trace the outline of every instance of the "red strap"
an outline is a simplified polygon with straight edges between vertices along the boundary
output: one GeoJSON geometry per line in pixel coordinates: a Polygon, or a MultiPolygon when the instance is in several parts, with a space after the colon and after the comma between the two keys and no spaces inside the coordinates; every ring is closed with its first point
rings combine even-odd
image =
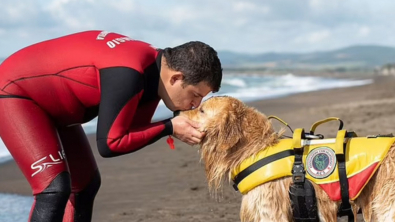
{"type": "Polygon", "coordinates": [[[169,138],[168,136],[167,140],[168,145],[169,143],[170,149],[175,149],[174,142],[173,138],[169,135],[169,138]]]}

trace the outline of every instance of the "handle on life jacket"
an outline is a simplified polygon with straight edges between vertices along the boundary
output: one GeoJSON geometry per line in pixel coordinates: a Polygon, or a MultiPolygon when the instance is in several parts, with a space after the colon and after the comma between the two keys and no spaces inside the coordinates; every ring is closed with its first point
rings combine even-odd
{"type": "Polygon", "coordinates": [[[273,115],[271,115],[267,117],[270,121],[270,119],[275,119],[283,124],[288,127],[291,131],[293,134],[293,132],[292,128],[288,125],[289,124],[285,122],[285,121],[278,117],[273,115]]]}
{"type": "Polygon", "coordinates": [[[310,130],[310,134],[314,135],[314,133],[317,127],[322,124],[325,123],[332,121],[336,121],[336,120],[340,122],[339,129],[337,130],[342,130],[343,126],[343,122],[340,118],[334,117],[331,117],[315,122],[312,126],[310,130]]]}
{"type": "Polygon", "coordinates": [[[334,148],[335,154],[343,154],[344,152],[344,148],[343,150],[344,144],[344,142],[347,132],[346,130],[339,130],[336,137],[335,146],[334,148]]]}
{"type": "MultiPolygon", "coordinates": [[[[280,122],[284,125],[288,127],[292,133],[294,133],[293,129],[288,125],[289,124],[285,122],[285,121],[278,117],[273,115],[271,115],[267,117],[270,121],[270,119],[275,119],[280,122]]],[[[284,137],[288,137],[290,136],[286,136],[284,137]]]]}
{"type": "MultiPolygon", "coordinates": [[[[343,149],[345,141],[346,138],[355,136],[357,135],[353,132],[348,133],[347,130],[339,130],[337,134],[335,143],[334,150],[336,154],[342,154],[344,153],[344,149],[343,149]]],[[[295,129],[293,136],[293,148],[296,149],[300,149],[304,147],[303,139],[306,139],[305,135],[304,130],[303,128],[297,128],[299,129],[295,129]]]]}
{"type": "Polygon", "coordinates": [[[344,150],[343,146],[345,142],[346,143],[348,142],[344,140],[353,137],[357,137],[357,134],[354,132],[347,132],[347,130],[339,130],[336,137],[335,146],[335,153],[338,154],[343,154],[344,150]]]}
{"type": "Polygon", "coordinates": [[[303,128],[299,128],[295,129],[295,130],[293,134],[293,148],[296,149],[301,149],[303,146],[302,139],[305,139],[305,133],[303,128]]]}

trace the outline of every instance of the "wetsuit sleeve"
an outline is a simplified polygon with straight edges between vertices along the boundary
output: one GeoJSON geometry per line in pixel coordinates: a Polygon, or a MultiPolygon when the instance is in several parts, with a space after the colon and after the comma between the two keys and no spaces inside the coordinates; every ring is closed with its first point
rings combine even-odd
{"type": "Polygon", "coordinates": [[[171,135],[173,131],[172,125],[170,120],[154,123],[149,123],[135,127],[131,126],[138,107],[139,101],[143,93],[143,75],[134,69],[125,67],[114,67],[99,70],[101,91],[101,103],[100,101],[97,129],[97,144],[100,154],[104,157],[113,157],[133,152],[150,144],[167,135],[171,135]]]}

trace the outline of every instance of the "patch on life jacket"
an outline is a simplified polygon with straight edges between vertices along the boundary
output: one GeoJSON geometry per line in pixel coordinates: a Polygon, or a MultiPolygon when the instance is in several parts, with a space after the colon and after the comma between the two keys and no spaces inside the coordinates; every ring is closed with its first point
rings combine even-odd
{"type": "Polygon", "coordinates": [[[318,179],[322,179],[327,177],[332,174],[335,169],[336,165],[336,155],[334,151],[329,147],[323,146],[324,147],[319,147],[311,151],[311,152],[307,154],[305,168],[310,175],[314,178],[318,179]]]}
{"type": "MultiPolygon", "coordinates": [[[[374,174],[387,154],[390,148],[395,141],[395,137],[379,137],[375,138],[361,137],[349,138],[346,147],[346,170],[349,186],[349,196],[351,200],[356,199],[369,180],[374,174]]],[[[332,200],[337,201],[341,200],[339,177],[335,152],[335,143],[336,139],[319,139],[307,141],[304,147],[303,162],[307,171],[306,178],[320,186],[328,195],[332,200]]],[[[294,156],[292,155],[274,161],[254,171],[238,183],[237,187],[242,194],[246,193],[257,186],[270,181],[288,176],[292,176],[292,169],[294,161],[294,156]]],[[[241,165],[232,171],[232,180],[242,171],[256,162],[264,158],[286,150],[293,150],[293,139],[281,139],[279,143],[260,152],[258,154],[243,161],[241,165]]]]}

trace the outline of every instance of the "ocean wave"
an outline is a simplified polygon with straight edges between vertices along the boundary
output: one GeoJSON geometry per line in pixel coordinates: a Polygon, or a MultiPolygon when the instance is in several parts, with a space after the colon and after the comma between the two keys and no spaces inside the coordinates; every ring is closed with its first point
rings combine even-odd
{"type": "Polygon", "coordinates": [[[225,79],[222,81],[222,85],[226,85],[238,87],[247,87],[247,83],[242,79],[240,78],[232,78],[228,79],[225,79]]]}

